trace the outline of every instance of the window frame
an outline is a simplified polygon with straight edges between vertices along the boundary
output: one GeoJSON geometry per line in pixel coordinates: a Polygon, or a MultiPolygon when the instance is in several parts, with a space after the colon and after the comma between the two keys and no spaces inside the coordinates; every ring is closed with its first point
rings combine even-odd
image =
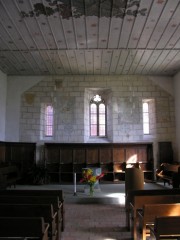
{"type": "Polygon", "coordinates": [[[149,108],[149,102],[147,101],[143,101],[142,103],[142,107],[143,123],[143,134],[145,135],[149,135],[150,133],[150,123],[149,108]],[[144,104],[147,104],[147,106],[145,110],[144,104]],[[146,118],[147,120],[144,119],[146,118]]]}
{"type": "Polygon", "coordinates": [[[54,108],[52,104],[47,104],[45,105],[44,116],[44,135],[46,138],[51,137],[55,136],[54,135],[54,108]],[[50,106],[52,110],[52,112],[47,113],[47,110],[50,106]],[[52,123],[47,122],[49,121],[48,118],[49,118],[52,117],[52,120],[50,122],[52,123]],[[48,134],[48,133],[50,127],[50,132],[52,133],[48,134]]]}
{"type": "Polygon", "coordinates": [[[90,100],[89,109],[89,114],[90,118],[89,116],[90,124],[90,137],[93,138],[103,138],[107,137],[107,107],[105,103],[104,99],[102,99],[101,95],[97,94],[90,100]],[[96,124],[92,124],[91,122],[92,118],[90,117],[92,116],[91,109],[91,105],[94,104],[96,105],[96,111],[97,109],[96,116],[96,124]],[[99,109],[101,104],[105,105],[104,106],[104,112],[106,112],[102,115],[104,115],[104,119],[105,123],[104,124],[100,124],[100,111],[99,109]],[[96,135],[92,135],[92,125],[96,125],[97,129],[96,130],[96,135]],[[101,126],[104,125],[104,130],[105,134],[104,135],[100,135],[100,126],[101,126]],[[97,96],[99,96],[101,100],[95,100],[97,96]]]}

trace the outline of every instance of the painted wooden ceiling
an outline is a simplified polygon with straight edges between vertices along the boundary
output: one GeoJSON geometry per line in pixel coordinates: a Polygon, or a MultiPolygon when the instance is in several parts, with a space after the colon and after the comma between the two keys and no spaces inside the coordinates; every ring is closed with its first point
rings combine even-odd
{"type": "Polygon", "coordinates": [[[180,70],[180,0],[0,0],[0,69],[5,73],[9,75],[37,75],[74,74],[93,75],[97,74],[104,75],[134,74],[155,75],[163,75],[172,76],[180,70]]]}

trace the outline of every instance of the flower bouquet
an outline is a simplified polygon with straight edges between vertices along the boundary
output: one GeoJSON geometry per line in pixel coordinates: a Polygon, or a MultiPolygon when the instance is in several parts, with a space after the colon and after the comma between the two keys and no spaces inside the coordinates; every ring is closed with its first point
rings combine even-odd
{"type": "Polygon", "coordinates": [[[94,190],[94,186],[97,181],[104,176],[104,173],[101,173],[101,174],[97,176],[93,174],[93,170],[90,168],[86,168],[88,169],[84,169],[82,173],[82,179],[80,181],[82,184],[83,182],[89,185],[90,189],[90,195],[93,196],[94,190]]]}

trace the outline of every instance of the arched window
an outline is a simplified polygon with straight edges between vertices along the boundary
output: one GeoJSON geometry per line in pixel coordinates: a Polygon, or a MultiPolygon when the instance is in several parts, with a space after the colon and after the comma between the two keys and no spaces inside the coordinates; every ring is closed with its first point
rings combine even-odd
{"type": "Polygon", "coordinates": [[[106,108],[104,100],[102,99],[100,95],[96,95],[91,99],[90,104],[90,136],[94,136],[105,137],[106,135],[106,108]]]}
{"type": "Polygon", "coordinates": [[[150,124],[149,121],[149,103],[147,102],[143,102],[143,133],[145,134],[149,134],[150,125],[148,124],[150,124]]]}
{"type": "Polygon", "coordinates": [[[51,105],[47,105],[45,109],[45,136],[49,137],[53,136],[53,130],[54,118],[54,114],[53,107],[51,105]]]}

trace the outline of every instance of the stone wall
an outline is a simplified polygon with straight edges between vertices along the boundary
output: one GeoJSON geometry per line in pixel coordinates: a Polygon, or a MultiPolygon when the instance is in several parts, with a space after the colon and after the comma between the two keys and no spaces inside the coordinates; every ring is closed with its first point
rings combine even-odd
{"type": "Polygon", "coordinates": [[[29,141],[36,142],[40,141],[69,142],[147,142],[170,141],[174,142],[175,138],[174,100],[171,95],[147,77],[137,76],[61,76],[60,78],[56,77],[47,78],[35,85],[27,91],[23,93],[21,97],[20,136],[20,141],[29,141]],[[108,135],[106,139],[95,139],[89,138],[89,102],[94,93],[104,94],[107,105],[107,117],[108,135]],[[41,108],[44,103],[52,103],[55,109],[55,128],[53,139],[44,138],[42,132],[43,130],[41,118],[41,108]],[[143,99],[151,100],[154,104],[151,108],[151,118],[150,135],[143,135],[142,108],[142,103],[143,99]]]}

